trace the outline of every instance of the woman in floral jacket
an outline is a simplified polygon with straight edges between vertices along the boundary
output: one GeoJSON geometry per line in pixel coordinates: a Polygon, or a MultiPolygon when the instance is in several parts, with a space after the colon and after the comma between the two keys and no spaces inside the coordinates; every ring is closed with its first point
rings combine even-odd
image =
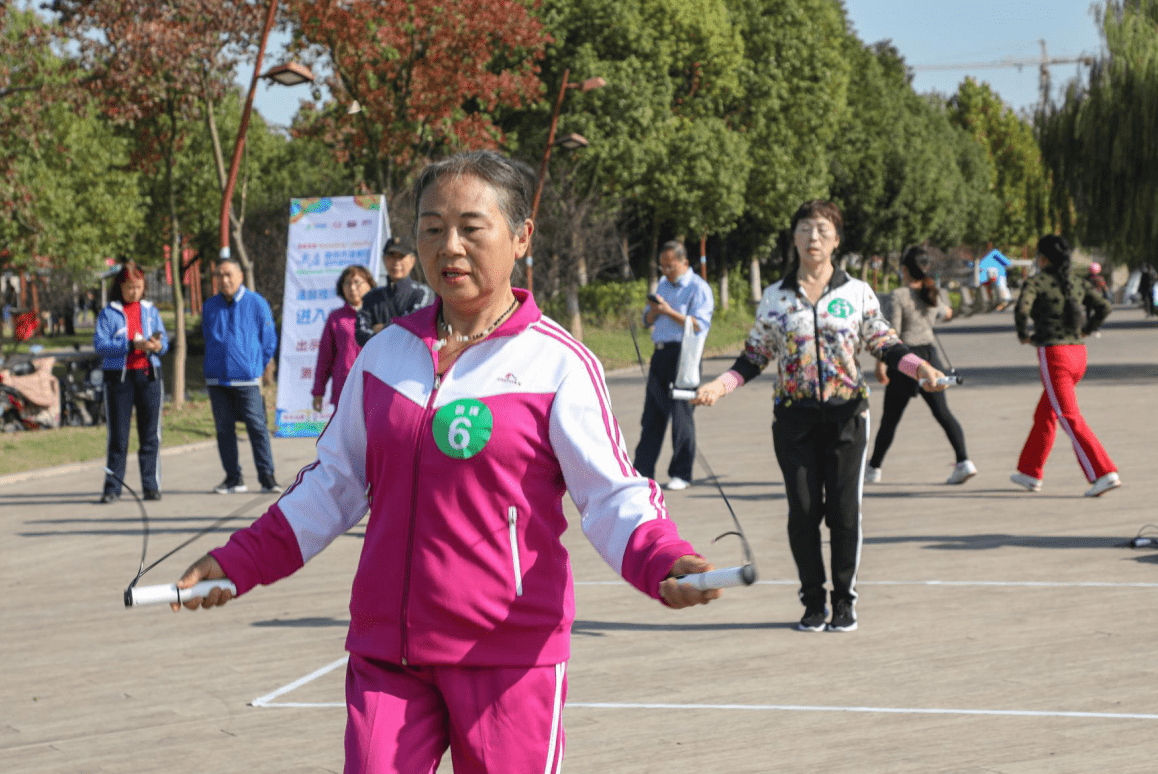
{"type": "Polygon", "coordinates": [[[834,203],[815,199],[802,205],[791,220],[797,265],[765,291],[744,351],[729,371],[701,388],[693,403],[708,405],[758,375],[774,357],[779,363],[774,389],[773,443],[784,480],[789,509],[788,524],[789,541],[801,583],[799,595],[806,610],[797,628],[809,631],[825,630],[828,616],[820,525],[823,520],[829,527],[833,581],[831,631],[856,630],[856,583],[861,547],[861,487],[869,429],[867,397],[869,390],[856,358],[862,346],[894,369],[925,382],[925,390],[942,390],[940,371],[910,352],[881,314],[878,300],[870,285],[849,276],[831,261],[842,234],[842,216],[834,203]]]}

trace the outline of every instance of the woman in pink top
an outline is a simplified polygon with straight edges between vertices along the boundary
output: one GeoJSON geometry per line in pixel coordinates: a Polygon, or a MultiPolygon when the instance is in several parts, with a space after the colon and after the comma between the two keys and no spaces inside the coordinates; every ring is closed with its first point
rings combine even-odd
{"type": "Polygon", "coordinates": [[[376,285],[368,269],[360,265],[350,265],[342,272],[337,282],[337,292],[347,303],[329,314],[325,322],[319,348],[312,393],[314,411],[322,412],[326,383],[332,378],[331,404],[336,407],[348,374],[361,349],[355,338],[357,316],[361,308],[363,296],[376,285]]]}
{"type": "MultiPolygon", "coordinates": [[[[355,363],[337,411],[317,441],[318,456],[263,516],[192,566],[179,583],[184,589],[203,579],[229,578],[239,595],[289,576],[370,513],[351,592],[347,676],[346,774],[431,774],[449,747],[455,774],[520,774],[559,771],[566,742],[562,722],[575,605],[570,559],[561,537],[570,526],[579,527],[611,568],[644,594],[675,609],[708,602],[721,594],[680,584],[676,577],[712,569],[679,534],[657,484],[634,471],[608,396],[602,368],[590,351],[540,311],[528,291],[510,286],[512,269],[529,251],[535,222],[530,217],[536,182],[533,169],[490,151],[473,151],[428,165],[414,186],[418,259],[439,299],[374,334],[355,363]],[[561,502],[568,493],[579,516],[569,522],[561,502]]],[[[234,592],[218,587],[186,607],[213,607],[230,601],[234,592]]]]}

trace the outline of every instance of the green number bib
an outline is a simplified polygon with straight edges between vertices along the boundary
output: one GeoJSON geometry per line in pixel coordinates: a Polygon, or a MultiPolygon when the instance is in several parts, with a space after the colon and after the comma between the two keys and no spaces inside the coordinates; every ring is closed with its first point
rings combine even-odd
{"type": "Polygon", "coordinates": [[[457,459],[468,459],[482,450],[490,439],[493,427],[493,416],[486,404],[474,399],[460,399],[440,408],[433,419],[433,435],[438,448],[449,457],[457,459]]]}
{"type": "Polygon", "coordinates": [[[842,319],[846,318],[855,311],[850,303],[843,299],[838,298],[831,301],[828,307],[828,312],[834,317],[842,319]]]}

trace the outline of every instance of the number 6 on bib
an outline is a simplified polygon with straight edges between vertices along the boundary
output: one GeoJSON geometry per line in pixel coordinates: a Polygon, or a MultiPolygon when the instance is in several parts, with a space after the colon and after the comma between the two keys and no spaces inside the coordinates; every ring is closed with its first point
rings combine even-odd
{"type": "Polygon", "coordinates": [[[482,450],[490,439],[493,427],[493,416],[489,408],[483,403],[475,399],[460,399],[444,406],[436,412],[432,426],[433,435],[437,446],[447,456],[456,459],[468,459],[482,450]]]}

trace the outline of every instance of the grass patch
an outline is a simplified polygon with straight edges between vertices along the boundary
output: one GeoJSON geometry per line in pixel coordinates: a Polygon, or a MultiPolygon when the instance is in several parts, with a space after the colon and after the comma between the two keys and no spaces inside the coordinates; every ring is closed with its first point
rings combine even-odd
{"type": "MultiPolygon", "coordinates": [[[[107,426],[102,425],[89,427],[64,427],[54,430],[6,433],[0,436],[0,475],[73,463],[105,459],[107,443],[107,426]]],[[[164,407],[162,425],[162,447],[172,447],[215,438],[215,427],[208,401],[187,402],[179,411],[169,404],[164,407]]],[[[135,414],[130,433],[129,453],[134,456],[139,448],[135,414]]]]}
{"type": "MultiPolygon", "coordinates": [[[[618,325],[606,326],[591,325],[584,321],[583,342],[598,358],[606,371],[630,367],[638,367],[641,356],[645,368],[654,351],[650,329],[644,328],[640,322],[635,327],[635,337],[639,350],[637,355],[630,328],[618,325]]],[[[755,318],[749,310],[733,310],[715,315],[705,344],[704,357],[740,353],[755,318]]]]}
{"type": "MultiPolygon", "coordinates": [[[[102,425],[90,427],[63,427],[55,430],[6,433],[0,435],[0,476],[48,467],[105,459],[108,427],[102,425]]],[[[179,410],[169,403],[164,406],[162,424],[162,448],[173,447],[217,438],[209,400],[188,401],[179,410]]],[[[268,423],[273,427],[276,389],[267,387],[264,391],[268,423]]],[[[136,455],[138,447],[135,412],[130,432],[129,455],[136,455]]],[[[245,437],[244,425],[238,424],[238,437],[245,437]]]]}

